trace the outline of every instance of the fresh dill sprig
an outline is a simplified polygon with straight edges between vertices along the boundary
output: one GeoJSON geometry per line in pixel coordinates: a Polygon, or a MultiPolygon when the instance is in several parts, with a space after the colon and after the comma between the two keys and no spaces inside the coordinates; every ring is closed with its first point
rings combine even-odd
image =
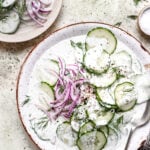
{"type": "Polygon", "coordinates": [[[41,118],[40,118],[36,124],[36,125],[39,129],[43,129],[47,127],[49,121],[48,117],[43,117],[41,118]]]}
{"type": "Polygon", "coordinates": [[[84,49],[84,45],[86,44],[79,42],[75,43],[74,41],[70,40],[71,46],[75,48],[77,47],[82,50],[84,49]]]}
{"type": "Polygon", "coordinates": [[[26,4],[25,0],[21,0],[23,1],[18,1],[15,6],[16,10],[18,13],[21,18],[26,10],[26,4]]]}

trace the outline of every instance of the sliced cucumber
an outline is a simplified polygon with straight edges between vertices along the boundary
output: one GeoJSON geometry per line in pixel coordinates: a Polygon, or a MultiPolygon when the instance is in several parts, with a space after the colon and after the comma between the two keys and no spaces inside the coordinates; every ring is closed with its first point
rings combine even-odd
{"type": "Polygon", "coordinates": [[[59,66],[57,62],[53,60],[49,59],[51,60],[45,60],[42,66],[40,66],[41,68],[39,72],[40,74],[40,80],[44,82],[47,82],[50,86],[54,86],[56,83],[58,79],[58,75],[56,74],[59,74],[59,66]]]}
{"type": "Polygon", "coordinates": [[[41,84],[41,89],[52,99],[54,99],[54,91],[52,87],[51,87],[49,83],[42,81],[41,84]]]}
{"type": "Polygon", "coordinates": [[[9,7],[13,5],[15,5],[13,4],[17,1],[15,0],[3,0],[2,5],[1,3],[2,7],[6,7],[4,8],[9,7]]]}
{"type": "Polygon", "coordinates": [[[56,132],[59,139],[64,143],[69,146],[72,146],[76,144],[77,137],[77,133],[76,133],[73,131],[71,126],[69,122],[64,122],[58,126],[56,132]]]}
{"type": "Polygon", "coordinates": [[[95,86],[98,87],[104,88],[108,87],[114,83],[117,79],[117,75],[114,69],[107,69],[109,70],[105,73],[100,74],[102,75],[94,75],[92,74],[90,79],[90,83],[95,86]]]}
{"type": "Polygon", "coordinates": [[[131,109],[135,106],[137,100],[136,95],[134,89],[134,85],[132,83],[128,82],[123,82],[125,83],[118,84],[115,89],[114,94],[116,99],[116,103],[120,110],[125,111],[127,111],[131,109]]]}
{"type": "Polygon", "coordinates": [[[89,119],[93,121],[96,125],[97,127],[104,126],[108,124],[109,124],[109,123],[113,118],[115,113],[113,112],[115,112],[112,108],[111,110],[107,110],[106,112],[106,110],[102,110],[96,111],[92,113],[88,113],[89,119]]]}
{"type": "Polygon", "coordinates": [[[54,101],[54,92],[51,86],[46,82],[41,82],[40,86],[41,92],[39,94],[39,100],[37,104],[39,106],[44,109],[48,111],[50,110],[50,102],[54,101]]]}
{"type": "Polygon", "coordinates": [[[106,137],[105,137],[104,133],[103,133],[100,131],[92,131],[88,132],[79,137],[79,139],[77,141],[77,146],[78,146],[80,150],[101,150],[105,145],[107,141],[106,137]]]}
{"type": "Polygon", "coordinates": [[[106,52],[110,54],[111,54],[115,51],[117,44],[117,40],[115,36],[109,29],[101,27],[96,27],[98,28],[95,28],[88,32],[86,39],[85,45],[87,52],[90,49],[100,49],[108,51],[106,52]]]}
{"type": "Polygon", "coordinates": [[[86,106],[86,110],[87,114],[91,114],[95,112],[96,111],[103,110],[103,109],[100,105],[98,99],[97,101],[96,96],[95,98],[94,96],[89,98],[85,101],[87,101],[86,106]]]}
{"type": "Polygon", "coordinates": [[[80,130],[79,131],[79,136],[80,136],[86,133],[87,132],[94,130],[95,125],[92,121],[88,121],[88,122],[81,126],[80,130]]]}
{"type": "Polygon", "coordinates": [[[101,106],[106,108],[107,109],[114,109],[118,108],[116,104],[114,105],[107,104],[103,102],[100,100],[99,101],[99,102],[101,106]]]}
{"type": "Polygon", "coordinates": [[[100,130],[101,131],[105,134],[106,137],[110,136],[109,135],[109,130],[108,126],[102,126],[99,128],[100,130]]]}
{"type": "Polygon", "coordinates": [[[121,51],[112,55],[111,56],[111,65],[116,68],[117,73],[120,75],[126,76],[129,72],[130,74],[132,70],[132,58],[130,54],[125,51],[121,51]]]}
{"type": "Polygon", "coordinates": [[[106,71],[109,67],[110,63],[110,59],[109,54],[105,51],[101,51],[98,49],[99,50],[90,49],[92,50],[88,50],[85,55],[84,58],[84,65],[88,71],[94,73],[99,74],[106,71]]]}
{"type": "Polygon", "coordinates": [[[49,127],[48,128],[49,124],[49,118],[46,116],[42,116],[44,117],[38,118],[31,120],[30,121],[31,128],[32,128],[34,132],[40,140],[45,141],[50,141],[50,137],[48,133],[49,127]]]}
{"type": "Polygon", "coordinates": [[[4,18],[0,20],[0,31],[1,33],[10,34],[15,32],[19,26],[20,22],[20,18],[18,14],[19,13],[13,12],[15,11],[11,11],[9,12],[6,14],[5,14],[4,18]]]}
{"type": "Polygon", "coordinates": [[[81,126],[86,122],[87,116],[85,108],[85,106],[83,105],[79,106],[74,110],[72,117],[71,115],[71,125],[74,131],[78,132],[81,126]]]}
{"type": "Polygon", "coordinates": [[[108,88],[105,89],[97,88],[97,94],[101,101],[106,104],[111,105],[115,105],[115,101],[110,93],[108,88]]]}
{"type": "Polygon", "coordinates": [[[86,105],[87,110],[87,114],[89,119],[90,120],[95,123],[96,127],[98,127],[106,125],[111,121],[114,115],[114,111],[113,109],[111,110],[106,111],[104,108],[105,107],[101,107],[97,99],[93,98],[91,98],[86,101],[88,101],[86,105]]]}

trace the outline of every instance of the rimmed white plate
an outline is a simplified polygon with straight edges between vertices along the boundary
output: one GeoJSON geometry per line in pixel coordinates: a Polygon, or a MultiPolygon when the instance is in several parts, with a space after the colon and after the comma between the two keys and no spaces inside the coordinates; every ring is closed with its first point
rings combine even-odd
{"type": "MultiPolygon", "coordinates": [[[[122,30],[113,26],[101,23],[93,22],[88,22],[86,23],[79,23],[67,26],[53,33],[36,46],[35,48],[30,51],[23,64],[20,70],[20,72],[18,78],[16,94],[17,104],[18,109],[20,117],[21,120],[26,131],[31,138],[38,147],[44,150],[50,150],[53,148],[49,142],[45,141],[41,141],[35,134],[32,130],[28,120],[29,113],[29,109],[34,109],[32,106],[29,108],[27,106],[25,107],[22,105],[25,99],[29,89],[29,80],[34,67],[37,62],[41,56],[47,52],[51,47],[56,46],[60,42],[66,39],[77,36],[82,35],[86,35],[87,32],[91,29],[98,26],[105,27],[111,30],[116,36],[116,37],[129,47],[141,61],[143,65],[148,64],[150,63],[150,56],[148,52],[143,47],[139,41],[129,34],[122,30]]],[[[136,134],[136,135],[132,141],[135,144],[130,144],[130,146],[129,150],[132,149],[136,150],[136,149],[144,136],[145,137],[147,133],[142,130],[139,130],[136,134]]],[[[56,51],[56,53],[58,53],[63,56],[65,52],[60,49],[61,50],[56,51]]],[[[61,150],[61,148],[59,147],[55,147],[56,150],[61,150]]],[[[148,131],[148,126],[146,126],[144,131],[148,131]]]]}
{"type": "Polygon", "coordinates": [[[38,25],[31,23],[21,23],[21,24],[18,29],[14,34],[6,34],[0,33],[0,41],[5,42],[14,43],[27,41],[32,39],[38,36],[44,32],[53,24],[57,17],[60,11],[62,4],[62,0],[54,0],[52,8],[52,12],[48,15],[47,20],[44,24],[44,26],[43,27],[39,27],[38,25]]]}

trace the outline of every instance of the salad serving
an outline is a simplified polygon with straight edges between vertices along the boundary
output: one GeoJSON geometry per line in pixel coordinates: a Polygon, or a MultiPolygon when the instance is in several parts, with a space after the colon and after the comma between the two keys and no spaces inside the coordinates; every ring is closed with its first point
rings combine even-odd
{"type": "Polygon", "coordinates": [[[40,27],[44,26],[44,24],[47,20],[48,13],[49,14],[52,10],[53,0],[1,0],[0,3],[0,32],[6,34],[12,34],[16,32],[20,26],[21,23],[28,23],[28,25],[35,25],[40,27]]]}
{"type": "Polygon", "coordinates": [[[150,97],[150,85],[149,80],[150,74],[144,67],[140,60],[136,56],[125,44],[121,42],[111,30],[103,27],[97,27],[90,30],[87,35],[74,37],[63,41],[46,52],[38,61],[35,66],[30,79],[29,88],[26,99],[22,102],[22,107],[29,110],[27,114],[28,122],[35,136],[41,140],[41,141],[51,143],[52,147],[59,150],[102,150],[120,149],[123,139],[128,131],[131,119],[138,119],[143,111],[139,108],[147,103],[146,102],[150,97]],[[64,49],[63,55],[56,54],[55,49],[64,49]]]}

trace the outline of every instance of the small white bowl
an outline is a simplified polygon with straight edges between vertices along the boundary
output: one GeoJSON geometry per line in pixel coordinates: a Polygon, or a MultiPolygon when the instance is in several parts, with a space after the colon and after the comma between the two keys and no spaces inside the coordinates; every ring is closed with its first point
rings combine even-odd
{"type": "Polygon", "coordinates": [[[149,36],[150,36],[150,6],[148,6],[144,8],[140,13],[138,17],[138,25],[141,31],[145,34],[149,36]]]}

